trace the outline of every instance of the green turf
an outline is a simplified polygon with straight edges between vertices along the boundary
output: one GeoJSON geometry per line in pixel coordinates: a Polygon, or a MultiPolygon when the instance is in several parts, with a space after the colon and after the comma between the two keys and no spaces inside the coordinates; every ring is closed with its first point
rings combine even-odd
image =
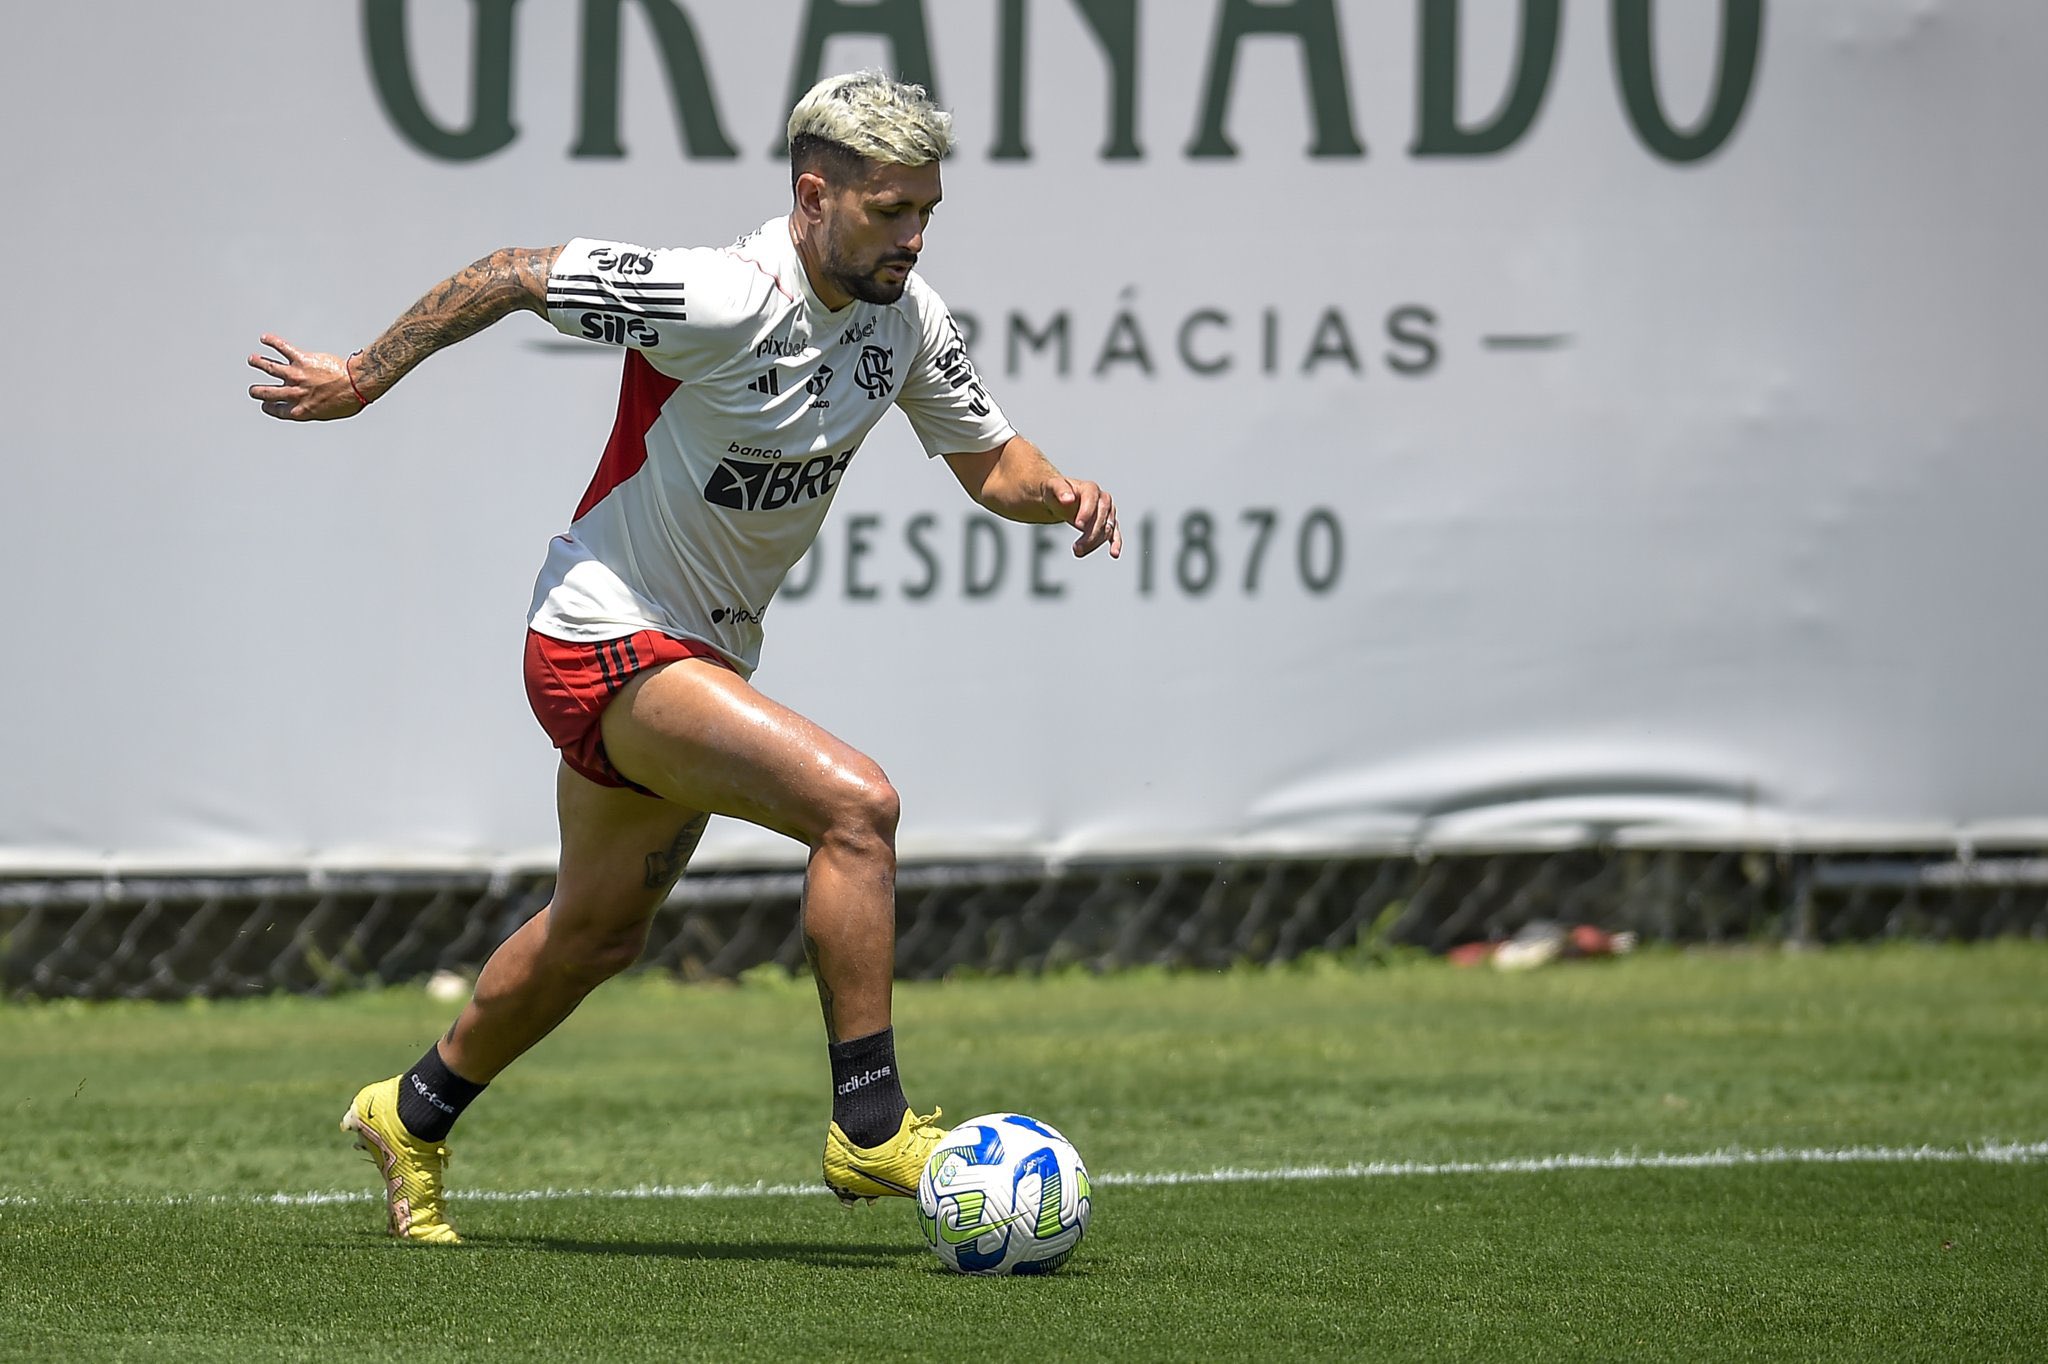
{"type": "MultiPolygon", "coordinates": [[[[844,1358],[2039,1359],[2048,1336],[2048,1163],[1882,1163],[1451,1174],[1159,1187],[1115,1183],[1114,1175],[1377,1161],[1494,1161],[1554,1154],[2048,1141],[2048,945],[1648,956],[1512,976],[1436,964],[963,982],[902,988],[897,1017],[913,1097],[964,1114],[1013,1106],[1065,1127],[1101,1178],[1094,1229],[1070,1267],[1048,1281],[986,1282],[942,1274],[900,1202],[845,1213],[823,1196],[453,1202],[469,1245],[447,1252],[390,1245],[371,1204],[254,1206],[247,1194],[368,1189],[368,1170],[331,1129],[352,1088],[407,1063],[445,1024],[449,1010],[415,992],[229,1004],[0,1006],[0,1358],[53,1358],[844,1358]]],[[[453,1187],[486,1190],[805,1182],[816,1168],[826,1080],[813,994],[805,981],[687,989],[649,978],[615,983],[491,1091],[457,1132],[453,1187]]]]}

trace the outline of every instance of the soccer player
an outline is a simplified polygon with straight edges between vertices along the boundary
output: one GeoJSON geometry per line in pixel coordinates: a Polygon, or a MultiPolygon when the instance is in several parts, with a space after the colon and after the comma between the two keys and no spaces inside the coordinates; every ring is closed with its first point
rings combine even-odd
{"type": "Polygon", "coordinates": [[[494,951],[455,1023],[408,1071],[361,1089],[341,1121],[383,1173],[392,1235],[420,1243],[456,1242],[441,1201],[449,1128],[493,1079],[567,1017],[592,989],[639,958],[651,921],[715,812],[777,830],[810,847],[801,922],[824,1016],[834,1089],[823,1180],[844,1202],[913,1193],[923,1161],[944,1130],[908,1105],[899,1079],[891,1022],[897,793],[873,760],[750,686],[770,598],[812,540],[860,444],[890,406],[902,408],[921,442],[983,507],[1018,522],[1073,525],[1075,555],[1122,550],[1114,502],[1096,483],[1066,478],[1010,424],[983,387],[944,302],[913,273],[940,190],[952,122],[920,89],[871,72],[826,78],[801,99],[787,124],[795,206],[724,248],[651,249],[601,239],[496,251],[437,285],[366,348],[346,358],[303,350],[270,334],[248,362],[271,379],[248,390],[270,417],[303,422],[356,416],[430,355],[523,308],[568,334],[626,348],[616,422],[568,530],[552,539],[532,597],[524,672],[534,711],[561,754],[556,790],[562,852],[553,900],[494,951]]]}

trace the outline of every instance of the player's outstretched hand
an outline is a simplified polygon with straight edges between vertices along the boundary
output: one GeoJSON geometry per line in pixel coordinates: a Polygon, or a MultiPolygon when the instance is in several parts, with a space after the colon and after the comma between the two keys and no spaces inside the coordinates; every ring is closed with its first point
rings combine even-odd
{"type": "Polygon", "coordinates": [[[278,382],[251,386],[249,393],[267,415],[283,420],[298,421],[332,420],[353,416],[367,404],[352,378],[345,359],[327,353],[305,352],[277,336],[264,334],[260,341],[284,357],[282,361],[257,352],[248,358],[249,364],[278,382]]]}
{"type": "Polygon", "coordinates": [[[1082,532],[1072,548],[1076,557],[1084,556],[1107,543],[1112,558],[1120,557],[1122,542],[1115,506],[1112,497],[1096,483],[1059,477],[1052,480],[1048,488],[1054,502],[1069,523],[1082,532]]]}

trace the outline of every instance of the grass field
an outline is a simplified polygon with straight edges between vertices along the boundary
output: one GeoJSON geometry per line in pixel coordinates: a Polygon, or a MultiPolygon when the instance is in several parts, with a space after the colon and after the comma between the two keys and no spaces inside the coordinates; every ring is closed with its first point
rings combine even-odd
{"type": "Polygon", "coordinates": [[[1513,976],[1422,962],[1366,969],[1335,962],[1217,974],[967,981],[900,989],[900,1052],[913,1097],[956,1116],[1017,1107],[1063,1126],[1097,1174],[1095,1225],[1069,1268],[1048,1280],[972,1281],[940,1272],[901,1202],[845,1211],[814,1187],[827,1086],[814,994],[803,980],[686,988],[648,977],[617,982],[481,1099],[454,1136],[453,1212],[468,1244],[438,1252],[387,1243],[367,1166],[332,1129],[350,1092],[416,1057],[451,1012],[416,991],[207,1005],[0,1004],[0,1359],[971,1359],[2040,1360],[2048,1340],[2048,945],[2001,946],[1646,956],[1513,976]]]}

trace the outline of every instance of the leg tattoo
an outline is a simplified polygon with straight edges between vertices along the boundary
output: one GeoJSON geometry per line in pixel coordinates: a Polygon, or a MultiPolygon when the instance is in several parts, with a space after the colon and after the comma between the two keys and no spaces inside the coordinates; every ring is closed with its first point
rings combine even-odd
{"type": "Polygon", "coordinates": [[[679,878],[702,836],[708,823],[708,815],[699,815],[681,827],[668,847],[649,853],[646,860],[645,888],[652,890],[666,890],[679,878]]]}

